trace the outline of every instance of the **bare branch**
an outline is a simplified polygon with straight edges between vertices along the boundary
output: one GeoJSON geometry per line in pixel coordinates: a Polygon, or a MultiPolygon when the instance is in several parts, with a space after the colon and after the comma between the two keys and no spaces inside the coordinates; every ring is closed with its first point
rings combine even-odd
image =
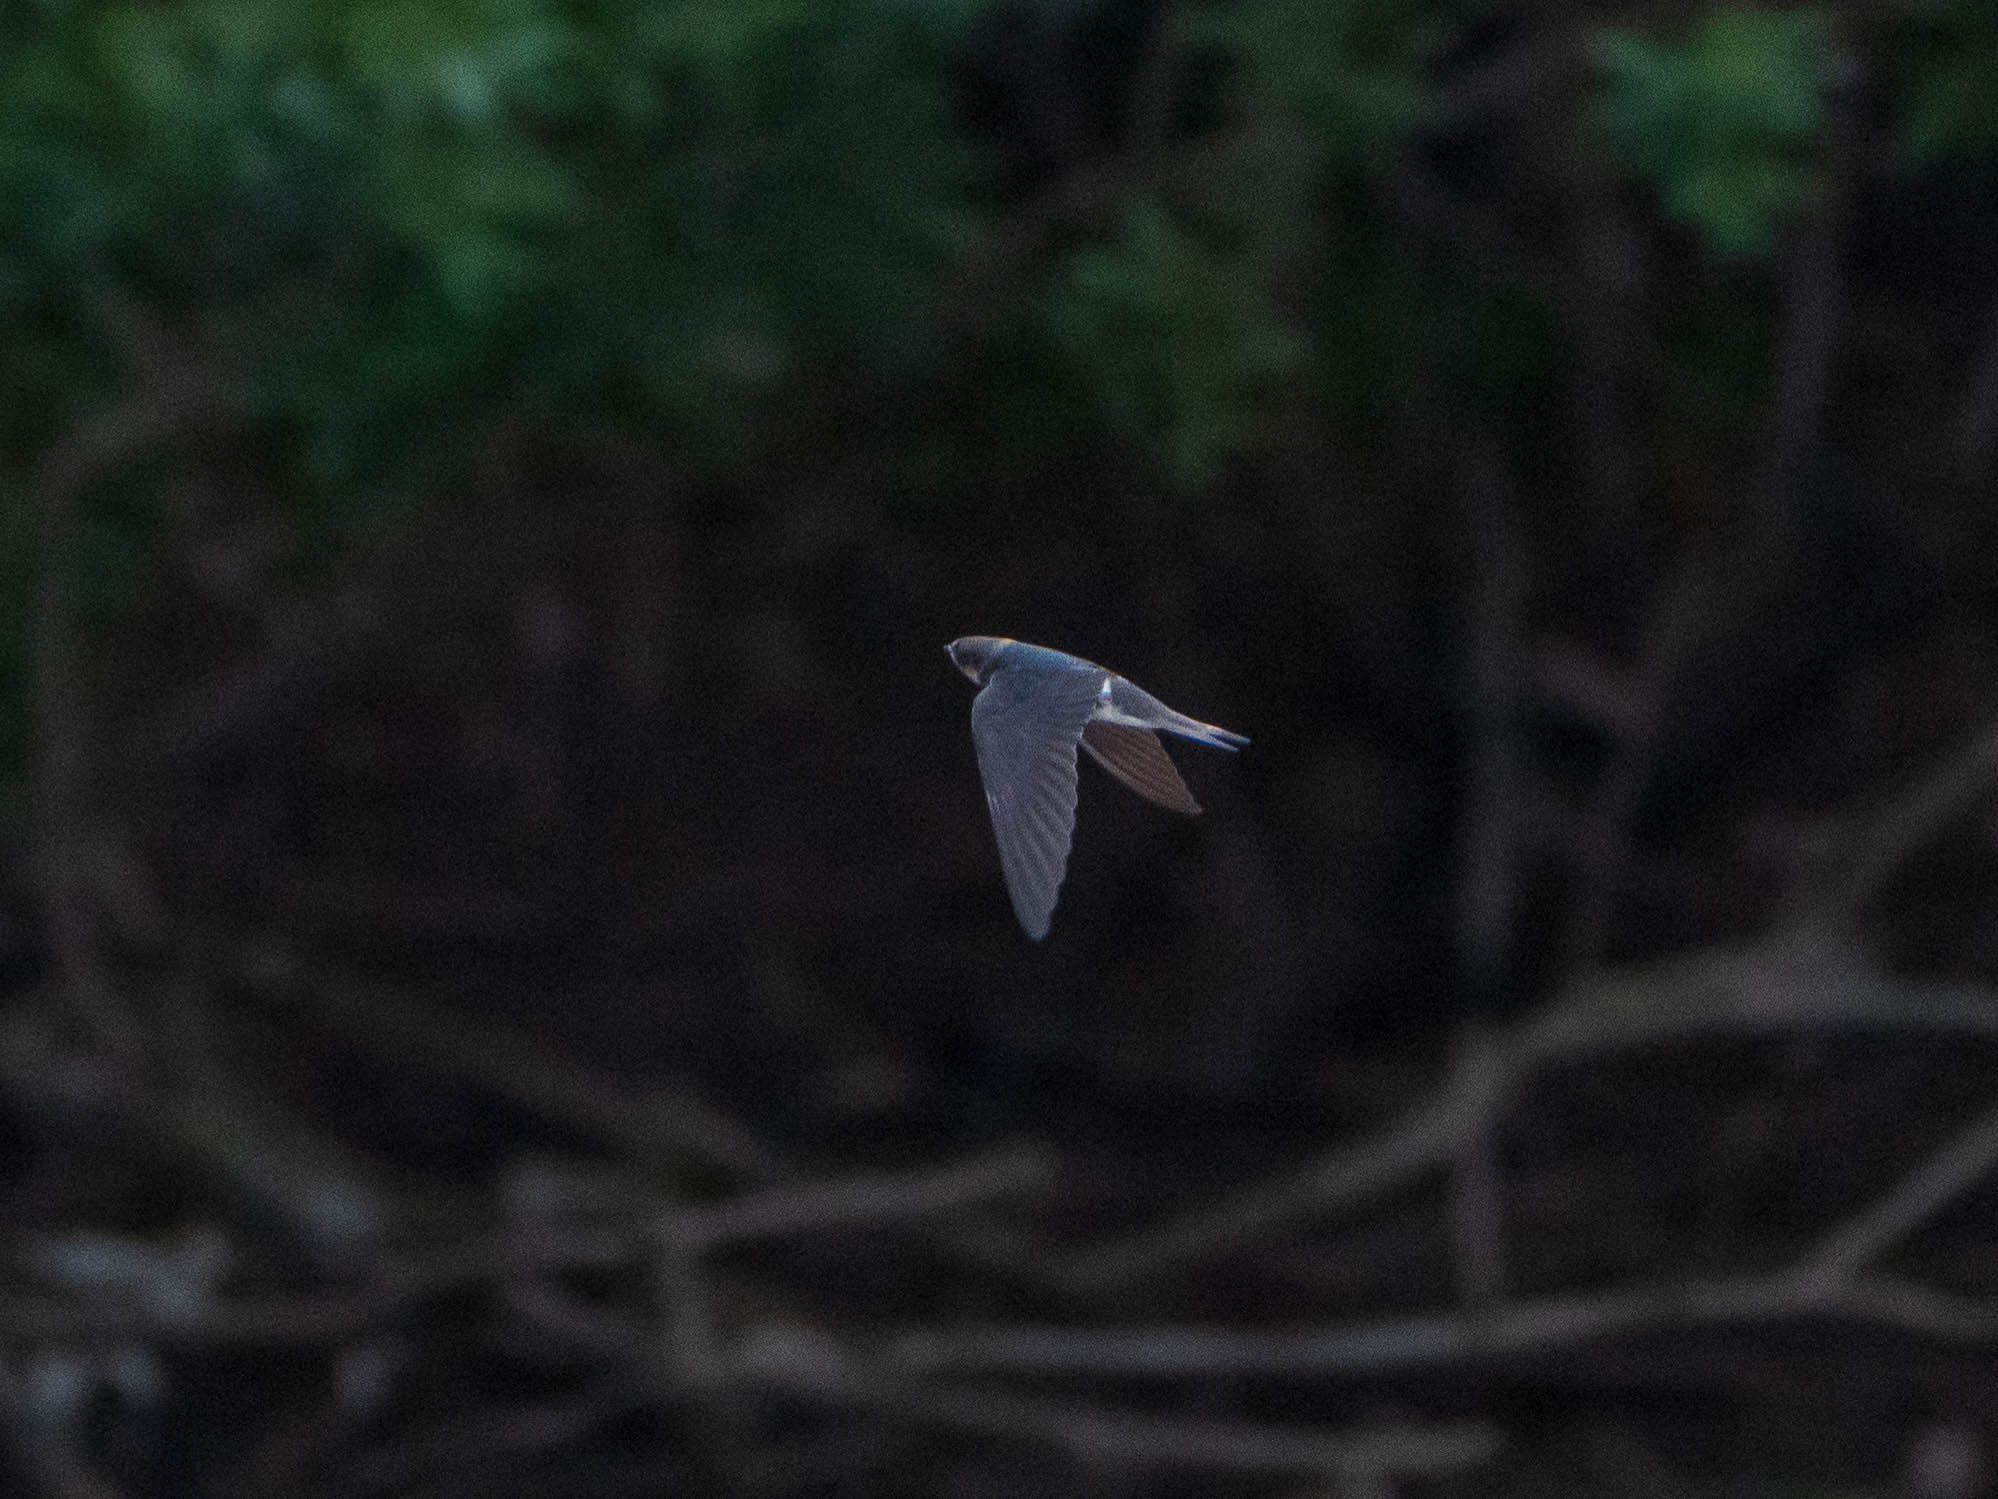
{"type": "Polygon", "coordinates": [[[1485,432],[1463,444],[1458,480],[1472,564],[1464,646],[1467,767],[1458,888],[1458,938],[1465,970],[1480,990],[1488,992],[1512,952],[1514,919],[1521,891],[1524,835],[1527,829],[1526,758],[1521,747],[1519,719],[1529,567],[1514,514],[1515,498],[1497,446],[1485,432]]]}
{"type": "Polygon", "coordinates": [[[59,986],[104,1044],[129,1061],[143,1050],[139,1024],[111,983],[98,940],[90,848],[95,838],[91,779],[95,771],[86,645],[78,613],[72,553],[76,512],[89,492],[142,457],[220,416],[223,389],[198,356],[163,362],[157,351],[165,336],[136,307],[109,301],[99,311],[114,341],[126,349],[136,382],[128,392],[78,422],[37,460],[27,483],[27,499],[37,527],[36,581],[32,614],[31,763],[39,879],[59,986]]]}
{"type": "Polygon", "coordinates": [[[942,1167],[776,1187],[710,1206],[691,1206],[673,1210],[674,1233],[706,1250],[748,1241],[849,1228],[888,1226],[947,1216],[995,1200],[1040,1190],[1053,1180],[1053,1162],[1043,1149],[1024,1147],[942,1167]]]}
{"type": "Polygon", "coordinates": [[[1460,1046],[1454,1088],[1467,1124],[1451,1178],[1450,1217],[1454,1268],[1458,1293],[1465,1307],[1489,1306],[1503,1294],[1506,1276],[1505,1217],[1502,1176],[1498,1156],[1498,1127],[1506,1104],[1505,1093],[1511,1079],[1508,1065],[1488,1027],[1475,1024],[1460,1046]]]}
{"type": "Polygon", "coordinates": [[[47,1499],[122,1499],[122,1490],[88,1466],[70,1434],[60,1429],[44,1429],[28,1409],[28,1397],[21,1377],[9,1358],[0,1358],[0,1433],[13,1453],[19,1472],[47,1499]]]}
{"type": "Polygon", "coordinates": [[[641,1093],[598,1072],[560,1058],[543,1042],[430,1006],[415,995],[378,985],[330,980],[296,981],[283,972],[283,961],[258,962],[242,959],[233,966],[264,995],[367,1050],[405,1062],[415,1058],[436,1073],[491,1091],[543,1116],[583,1130],[644,1161],[671,1160],[721,1169],[748,1180],[770,1180],[787,1173],[773,1151],[738,1121],[707,1106],[685,1091],[641,1093]]]}
{"type": "Polygon", "coordinates": [[[1631,826],[1656,770],[1668,705],[1698,644],[1706,637],[1717,601],[1715,581],[1695,562],[1666,580],[1653,604],[1633,678],[1641,685],[1633,700],[1648,711],[1634,724],[1631,735],[1614,746],[1613,758],[1592,792],[1583,818],[1573,862],[1574,893],[1562,932],[1559,971],[1572,978],[1599,965],[1610,943],[1628,861],[1631,826]]]}
{"type": "Polygon", "coordinates": [[[1852,37],[1842,34],[1834,45],[1834,65],[1842,74],[1827,95],[1818,165],[1789,262],[1775,360],[1775,382],[1768,416],[1760,538],[1748,542],[1750,549],[1778,555],[1797,533],[1799,486],[1805,460],[1817,448],[1834,364],[1845,332],[1847,291],[1843,262],[1858,188],[1867,159],[1866,129],[1861,92],[1861,58],[1852,37]]]}
{"type": "Polygon", "coordinates": [[[1054,1447],[1079,1462],[1258,1473],[1386,1472],[1410,1477],[1462,1471],[1487,1461],[1501,1448],[1500,1434],[1483,1423],[1365,1428],[1347,1432],[1323,1432],[1242,1422],[1156,1417],[1100,1409],[1082,1401],[1030,1397],[999,1389],[954,1387],[905,1377],[892,1358],[886,1366],[865,1363],[811,1329],[771,1326],[756,1330],[745,1343],[739,1365],[742,1375],[764,1386],[839,1404],[880,1410],[946,1427],[1054,1447]]]}
{"type": "Polygon", "coordinates": [[[1852,1277],[1998,1169],[1998,1107],[1981,1116],[1907,1176],[1895,1188],[1829,1233],[1791,1272],[1798,1288],[1824,1295],[1835,1294],[1836,1286],[1852,1277]]]}
{"type": "Polygon", "coordinates": [[[1964,475],[1975,478],[1984,472],[1993,455],[1994,444],[1998,444],[1998,302],[1994,302],[1989,319],[1989,327],[1972,369],[1963,407],[1957,419],[1955,441],[1957,464],[1964,475]]]}
{"type": "Polygon", "coordinates": [[[1849,836],[1838,860],[1841,870],[1827,880],[1808,882],[1791,896],[1789,923],[1836,931],[1855,919],[1866,902],[1944,829],[1966,815],[1998,786],[1998,719],[1985,725],[1913,780],[1849,836]]]}
{"type": "Polygon", "coordinates": [[[1075,1286],[1101,1288],[1251,1246],[1286,1225],[1346,1209],[1401,1189],[1452,1162],[1476,1133],[1492,1127],[1493,1113],[1536,1070],[1645,1047],[1716,1037],[1749,1037],[1853,1031],[1953,1034],[1998,1039],[1998,997],[1976,985],[1917,985],[1889,979],[1818,933],[1804,943],[1734,953],[1697,954],[1642,971],[1576,983],[1553,1003],[1492,1038],[1491,1062],[1504,1086],[1485,1076],[1471,1089],[1460,1078],[1360,1142],[1333,1148],[1307,1164],[1198,1209],[1078,1253],[1065,1268],[1075,1286]]]}
{"type": "Polygon", "coordinates": [[[1449,1090],[1355,1145],[1334,1149],[1304,1166],[1163,1224],[1076,1254],[1065,1265],[1067,1277],[1078,1288],[1102,1289],[1256,1242],[1279,1228],[1303,1218],[1389,1193],[1444,1165],[1473,1122],[1465,1116],[1466,1098],[1449,1090]]]}
{"type": "Polygon", "coordinates": [[[1697,1327],[1746,1327],[1778,1322],[1836,1322],[1900,1331],[1943,1342],[1978,1344],[1998,1338],[1998,1299],[1965,1300],[1882,1278],[1806,1290],[1787,1274],[1689,1282],[1588,1295],[1551,1296],[1464,1313],[1413,1316],[1342,1326],[1256,1330],[1194,1325],[1104,1329],[1040,1326],[921,1330],[904,1333],[887,1346],[888,1361],[912,1375],[958,1378],[1009,1376],[1162,1380],[1223,1377],[1344,1378],[1463,1368],[1553,1353],[1636,1332],[1697,1327]]]}

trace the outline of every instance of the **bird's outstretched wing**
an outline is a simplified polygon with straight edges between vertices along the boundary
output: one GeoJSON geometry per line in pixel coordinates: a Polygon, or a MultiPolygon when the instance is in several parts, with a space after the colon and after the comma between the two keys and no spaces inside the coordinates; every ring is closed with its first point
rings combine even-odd
{"type": "Polygon", "coordinates": [[[994,828],[1002,869],[1014,909],[1027,934],[1037,940],[1046,935],[1070,853],[1077,797],[1076,746],[1096,704],[1101,678],[1089,672],[1038,673],[1026,681],[1003,669],[994,673],[973,701],[971,713],[974,746],[994,828]]]}
{"type": "Polygon", "coordinates": [[[1082,732],[1081,744],[1101,766],[1133,791],[1163,807],[1192,816],[1201,810],[1154,732],[1149,730],[1098,720],[1087,723],[1082,732]]]}

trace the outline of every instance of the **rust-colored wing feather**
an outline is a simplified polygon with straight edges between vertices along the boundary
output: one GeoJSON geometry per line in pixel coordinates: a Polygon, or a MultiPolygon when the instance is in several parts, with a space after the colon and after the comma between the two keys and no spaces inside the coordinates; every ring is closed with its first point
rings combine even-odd
{"type": "Polygon", "coordinates": [[[1154,731],[1094,719],[1085,725],[1081,738],[1082,745],[1107,772],[1142,796],[1167,809],[1191,815],[1201,811],[1154,731]]]}

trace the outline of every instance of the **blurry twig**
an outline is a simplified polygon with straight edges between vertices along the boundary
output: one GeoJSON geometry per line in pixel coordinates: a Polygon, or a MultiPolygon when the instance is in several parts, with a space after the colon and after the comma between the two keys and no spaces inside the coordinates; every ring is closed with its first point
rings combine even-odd
{"type": "Polygon", "coordinates": [[[13,1455],[17,1472],[28,1480],[44,1499],[122,1499],[122,1490],[88,1467],[68,1433],[38,1423],[28,1405],[28,1394],[15,1367],[7,1357],[0,1357],[0,1431],[13,1455]]]}
{"type": "Polygon", "coordinates": [[[346,1477],[344,1491],[356,1493],[430,1491],[419,1487],[443,1470],[461,1470],[476,1464],[494,1465],[517,1461],[519,1456],[561,1446],[650,1402],[651,1392],[627,1379],[602,1379],[571,1394],[551,1400],[493,1406],[466,1417],[438,1422],[391,1446],[378,1448],[354,1465],[346,1477]]]}
{"type": "Polygon", "coordinates": [[[1111,156],[1079,164],[992,224],[945,278],[933,305],[931,364],[947,369],[1007,316],[1042,263],[1077,233],[1100,235],[1114,229],[1127,197],[1130,171],[1120,159],[1111,156]]]}
{"type": "Polygon", "coordinates": [[[132,1117],[147,1140],[173,1151],[200,1172],[283,1225],[287,1239],[313,1261],[327,1268],[350,1267],[371,1255],[391,1223],[392,1211],[388,1197],[378,1189],[360,1158],[331,1137],[293,1116],[281,1115],[268,1100],[251,1100],[235,1085],[214,1074],[196,1086],[183,1086],[136,1103],[132,1117]]]}
{"type": "Polygon", "coordinates": [[[595,1361],[655,1365],[660,1356],[660,1341],[655,1328],[635,1322],[622,1308],[603,1309],[588,1304],[548,1278],[515,1277],[502,1284],[499,1294],[508,1311],[540,1340],[551,1340],[562,1356],[579,1355],[595,1361]]]}
{"type": "Polygon", "coordinates": [[[684,1091],[645,1094],[564,1059],[545,1043],[498,1027],[489,1020],[474,1021],[428,1005],[415,994],[366,983],[271,974],[268,964],[237,965],[260,993],[376,1055],[400,1062],[416,1060],[437,1074],[487,1090],[547,1118],[584,1131],[639,1160],[718,1169],[755,1182],[788,1174],[775,1152],[738,1121],[707,1106],[684,1091]]]}
{"type": "Polygon", "coordinates": [[[1632,824],[1655,770],[1666,720],[1664,709],[1699,643],[1706,638],[1717,603],[1714,580],[1695,564],[1665,580],[1648,621],[1635,675],[1641,686],[1633,701],[1642,708],[1629,716],[1629,733],[1614,745],[1612,760],[1599,779],[1582,818],[1574,861],[1574,894],[1562,931],[1557,971],[1574,978],[1599,965],[1610,941],[1628,859],[1632,824]]]}
{"type": "Polygon", "coordinates": [[[1422,128],[1441,136],[1470,127],[1490,127],[1491,119],[1541,110],[1550,95],[1576,87],[1578,69],[1587,61],[1577,56],[1577,39],[1571,30],[1552,27],[1533,27],[1486,54],[1477,55],[1438,82],[1430,109],[1425,111],[1422,128]]]}
{"type": "Polygon", "coordinates": [[[139,1023],[116,993],[100,953],[92,878],[94,738],[90,712],[86,644],[78,610],[72,553],[77,512],[89,491],[152,452],[221,416],[227,387],[205,360],[184,350],[161,352],[173,340],[137,305],[105,298],[98,307],[100,318],[124,359],[131,384],[123,395],[77,422],[37,460],[27,482],[27,497],[37,532],[36,579],[31,628],[32,668],[30,765],[40,885],[59,987],[105,1045],[129,1061],[143,1049],[139,1023]]]}
{"type": "Polygon", "coordinates": [[[1481,1024],[1473,1026],[1460,1047],[1453,1089],[1467,1122],[1451,1179],[1452,1260],[1460,1298],[1469,1308],[1493,1303],[1502,1295],[1506,1276],[1505,1213],[1497,1137],[1510,1076],[1489,1029],[1481,1024]]]}
{"type": "Polygon", "coordinates": [[[160,1071],[174,1073],[172,1080],[119,1067],[92,1068],[86,1055],[45,1017],[26,1010],[5,1030],[0,1090],[12,1105],[69,1134],[122,1139],[153,1163],[171,1160],[283,1225],[289,1242],[322,1267],[349,1266],[377,1241],[391,1217],[388,1203],[360,1159],[337,1141],[263,1099],[253,1099],[221,1068],[190,1067],[185,1057],[168,1055],[160,1071]]]}
{"type": "Polygon", "coordinates": [[[1063,1265],[1066,1278],[1077,1291],[1094,1292],[1249,1244],[1294,1221],[1394,1191],[1440,1167],[1477,1121],[1468,1116],[1476,1102],[1467,1095],[1449,1089],[1355,1145],[1332,1150],[1301,1168],[1160,1225],[1072,1254],[1063,1265]]]}
{"type": "Polygon", "coordinates": [[[887,1345],[887,1359],[911,1376],[962,1378],[1009,1376],[1166,1380],[1224,1377],[1321,1378],[1389,1375],[1452,1368],[1568,1351],[1588,1343],[1645,1330],[1825,1321],[1898,1330],[1939,1341],[1976,1344],[1998,1339],[1998,1299],[1963,1298],[1887,1278],[1841,1280],[1806,1286],[1789,1274],[1779,1273],[1523,1300],[1466,1313],[1419,1315],[1319,1328],[1248,1329],[1194,1325],[1099,1329],[1052,1326],[1005,1326],[907,1331],[887,1345]]]}
{"type": "Polygon", "coordinates": [[[1861,94],[1862,62],[1853,39],[1842,26],[1833,46],[1833,66],[1840,74],[1827,92],[1818,163],[1791,255],[1783,291],[1782,323],[1774,353],[1774,381],[1765,444],[1760,536],[1746,541],[1750,552],[1779,555],[1796,537],[1803,465],[1821,440],[1824,409],[1846,320],[1847,291],[1843,264],[1856,196],[1867,158],[1866,124],[1861,94]]]}
{"type": "Polygon", "coordinates": [[[276,1347],[316,1346],[339,1342],[398,1318],[440,1291],[458,1289],[477,1278],[463,1266],[444,1266],[436,1276],[393,1275],[357,1289],[308,1294],[247,1295],[217,1298],[199,1307],[181,1309],[101,1298],[75,1299],[0,1289],[0,1337],[29,1342],[88,1341],[115,1337],[182,1347],[253,1345],[276,1347]]]}
{"type": "Polygon", "coordinates": [[[1304,1166],[1195,1210],[1074,1254],[1062,1268],[1073,1287],[1100,1290],[1215,1255],[1244,1250],[1283,1226],[1386,1195],[1449,1166],[1476,1136],[1493,1128],[1496,1114],[1536,1070],[1643,1047],[1704,1038],[1866,1030],[1972,1035],[1998,1040],[1998,999],[1980,986],[1904,984],[1820,936],[1804,944],[1693,956],[1618,977],[1577,982],[1558,1002],[1493,1035],[1487,1067],[1461,1070],[1434,1095],[1364,1140],[1330,1150],[1304,1166]]]}
{"type": "Polygon", "coordinates": [[[1557,306],[1573,356],[1566,384],[1579,477],[1595,536],[1621,553],[1605,559],[1612,567],[1626,562],[1642,497],[1632,482],[1634,442],[1625,411],[1634,364],[1641,359],[1658,362],[1649,347],[1644,319],[1634,315],[1644,278],[1642,251],[1592,113],[1600,105],[1593,70],[1599,22],[1588,10],[1565,11],[1562,31],[1570,65],[1548,107],[1526,117],[1543,123],[1528,135],[1541,139],[1551,175],[1560,184],[1567,254],[1557,306]]]}
{"type": "Polygon", "coordinates": [[[1845,72],[1829,95],[1819,164],[1789,261],[1757,500],[1745,525],[1710,566],[1692,562],[1665,589],[1649,623],[1641,676],[1650,713],[1617,747],[1590,803],[1576,867],[1576,899],[1564,930],[1561,971],[1572,976],[1600,963],[1610,943],[1627,860],[1631,824],[1655,771],[1670,703],[1694,659],[1712,643],[1741,628],[1772,579],[1782,577],[1801,530],[1800,507],[1807,465],[1821,443],[1825,404],[1844,327],[1846,292],[1842,261],[1858,185],[1869,160],[1859,94],[1861,64],[1849,37],[1840,44],[1838,64],[1845,72]]]}
{"type": "Polygon", "coordinates": [[[1862,907],[1903,865],[1948,826],[1998,789],[1998,720],[1993,720],[1931,766],[1871,816],[1848,840],[1836,873],[1819,882],[1806,882],[1790,899],[1789,923],[1836,931],[1856,919],[1862,907]]]}
{"type": "MultiPolygon", "coordinates": [[[[585,1132],[641,1164],[661,1161],[725,1172],[742,1182],[769,1185],[772,1194],[740,1208],[723,1204],[709,1226],[717,1236],[767,1236],[805,1225],[808,1210],[909,1219],[937,1217],[986,1196],[1011,1195],[1043,1183],[1053,1168],[1037,1151],[1010,1152],[987,1162],[858,1183],[796,1182],[798,1169],[745,1125],[685,1092],[642,1092],[598,1071],[565,1059],[539,1040],[436,1009],[410,993],[371,984],[292,977],[267,957],[238,960],[231,966],[259,991],[376,1055],[398,1062],[416,1061],[440,1074],[482,1088],[540,1116],[585,1132]]],[[[977,1222],[953,1219],[928,1226],[939,1248],[1014,1280],[1046,1287],[1056,1275],[1039,1249],[977,1222]]]]}
{"type": "Polygon", "coordinates": [[[1973,366],[1963,406],[1956,423],[1955,457],[1962,474],[1973,477],[1981,475],[1993,454],[1994,443],[1998,443],[1998,301],[1994,301],[1986,334],[1973,366]]]}
{"type": "Polygon", "coordinates": [[[942,280],[927,317],[931,367],[946,370],[1015,311],[1033,276],[1067,246],[1115,233],[1128,206],[1154,192],[1171,201],[1205,201],[1220,187],[1235,188],[1246,162],[1294,155],[1299,144],[1274,122],[1211,131],[1185,143],[1170,140],[1183,57],[1173,5],[1157,15],[1132,92],[1126,140],[1121,149],[1108,149],[1069,106],[1068,91],[1036,86],[1023,91],[1030,105],[1059,97],[1063,106],[1042,132],[1052,143],[1057,175],[996,218],[942,280]]]}
{"type": "Polygon", "coordinates": [[[1987,1111],[1878,1200],[1826,1235],[1791,1272],[1795,1285],[1828,1296],[1915,1229],[1998,1170],[1998,1110],[1987,1111]]]}
{"type": "Polygon", "coordinates": [[[1615,742],[1632,740],[1644,733],[1653,713],[1649,685],[1636,680],[1612,662],[1579,642],[1548,635],[1534,641],[1529,667],[1533,696],[1603,739],[1615,742]]]}
{"type": "Polygon", "coordinates": [[[1045,1151],[1025,1146],[942,1167],[774,1187],[712,1205],[674,1209],[675,1233],[705,1250],[747,1241],[850,1228],[900,1224],[942,1217],[997,1199],[1015,1196],[1045,1187],[1054,1177],[1053,1163],[1045,1151]]]}
{"type": "Polygon", "coordinates": [[[718,1315],[701,1256],[702,1246],[695,1237],[680,1232],[676,1218],[669,1214],[662,1217],[654,1235],[653,1276],[663,1334],[658,1340],[660,1361],[668,1388],[697,1398],[714,1399],[722,1386],[723,1366],[718,1315]]]}
{"type": "Polygon", "coordinates": [[[862,1361],[827,1337],[809,1328],[771,1326],[754,1332],[744,1343],[739,1374],[761,1386],[832,1403],[885,1412],[949,1428],[1054,1447],[1080,1462],[1257,1473],[1384,1473],[1413,1477],[1461,1472],[1495,1456],[1503,1441],[1496,1429],[1481,1423],[1391,1426],[1336,1433],[1243,1422],[1164,1417],[1105,1410],[1082,1401],[1025,1396],[1007,1390],[942,1385],[899,1369],[892,1357],[886,1364],[862,1361]]]}
{"type": "Polygon", "coordinates": [[[1482,432],[1463,444],[1458,478],[1472,560],[1465,642],[1467,777],[1458,881],[1458,936],[1462,960],[1474,983],[1487,993],[1511,955],[1514,919],[1522,877],[1522,836],[1526,829],[1527,807],[1519,723],[1523,626],[1529,571],[1514,513],[1514,497],[1496,445],[1482,432]]]}
{"type": "Polygon", "coordinates": [[[1024,10],[994,42],[990,61],[1005,74],[1004,82],[1018,102],[1021,136],[1046,160],[1062,171],[1105,148],[1102,132],[1088,106],[1086,82],[1064,35],[1044,21],[1035,22],[1036,12],[1024,10]]]}
{"type": "Polygon", "coordinates": [[[262,641],[242,658],[189,685],[166,703],[138,737],[145,753],[172,757],[211,750],[295,701],[354,661],[381,625],[364,592],[351,588],[323,601],[300,599],[278,604],[265,619],[262,641]]]}
{"type": "Polygon", "coordinates": [[[1472,270],[1494,282],[1516,285],[1523,291],[1550,303],[1559,301],[1563,285],[1562,274],[1528,238],[1474,194],[1459,190],[1419,152],[1403,151],[1386,185],[1393,209],[1409,239],[1417,244],[1427,241],[1439,245],[1472,270]]]}

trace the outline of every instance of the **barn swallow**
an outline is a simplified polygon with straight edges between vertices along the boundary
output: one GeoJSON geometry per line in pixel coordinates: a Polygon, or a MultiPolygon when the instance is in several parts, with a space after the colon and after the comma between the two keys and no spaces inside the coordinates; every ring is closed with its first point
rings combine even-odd
{"type": "Polygon", "coordinates": [[[1175,711],[1122,676],[1073,655],[1003,637],[971,636],[952,641],[946,651],[961,672],[980,686],[971,710],[974,745],[1009,894],[1023,929],[1036,941],[1046,936],[1068,860],[1077,803],[1077,744],[1124,785],[1159,805],[1191,816],[1200,810],[1154,732],[1162,731],[1231,751],[1249,743],[1248,738],[1175,711]]]}

